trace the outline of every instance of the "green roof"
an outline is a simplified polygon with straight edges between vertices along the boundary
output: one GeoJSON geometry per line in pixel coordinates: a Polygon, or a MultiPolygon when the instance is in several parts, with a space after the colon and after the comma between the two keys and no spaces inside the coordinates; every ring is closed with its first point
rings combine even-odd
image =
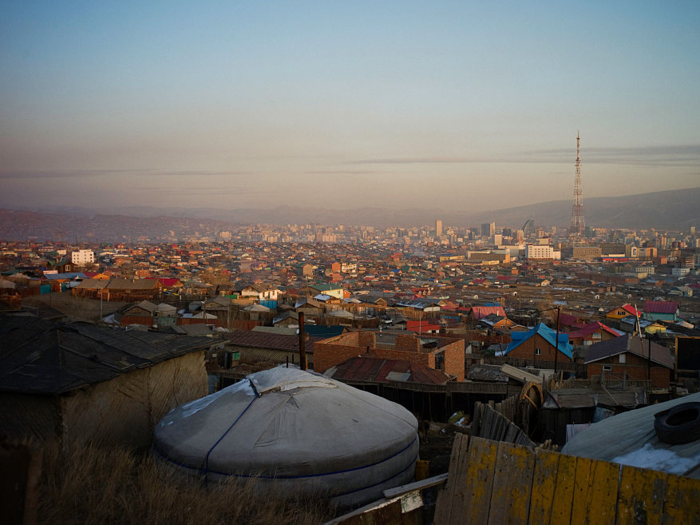
{"type": "Polygon", "coordinates": [[[319,284],[315,285],[311,285],[310,287],[314,289],[322,292],[325,291],[334,290],[342,288],[340,285],[326,284],[319,284]]]}

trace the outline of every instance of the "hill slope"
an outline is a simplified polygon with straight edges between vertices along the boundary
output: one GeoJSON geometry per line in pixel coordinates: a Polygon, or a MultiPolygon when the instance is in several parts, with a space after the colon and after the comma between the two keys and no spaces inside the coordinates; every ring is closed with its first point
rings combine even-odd
{"type": "MultiPolygon", "coordinates": [[[[495,221],[498,226],[521,227],[527,219],[534,219],[537,225],[568,227],[571,211],[571,201],[551,201],[537,204],[478,213],[445,211],[436,207],[398,210],[375,208],[340,210],[283,206],[272,209],[155,208],[137,207],[122,207],[97,210],[82,208],[46,208],[41,211],[14,210],[0,209],[0,239],[9,240],[33,238],[37,240],[53,239],[62,240],[127,241],[136,241],[139,237],[160,238],[174,231],[177,237],[222,231],[240,224],[306,224],[310,223],[409,227],[433,224],[436,218],[440,218],[446,226],[473,227],[485,222],[495,221]]],[[[688,230],[691,225],[700,226],[700,188],[693,188],[619,197],[593,198],[584,200],[584,213],[586,225],[593,227],[648,229],[688,230]]]]}

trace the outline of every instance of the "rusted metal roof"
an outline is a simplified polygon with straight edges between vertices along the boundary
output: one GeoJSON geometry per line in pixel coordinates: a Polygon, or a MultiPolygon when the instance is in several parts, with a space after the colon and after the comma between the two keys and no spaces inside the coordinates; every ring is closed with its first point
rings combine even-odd
{"type": "Polygon", "coordinates": [[[401,360],[383,359],[369,355],[362,355],[350,359],[332,368],[329,377],[338,380],[350,382],[365,382],[386,383],[399,380],[412,383],[444,385],[454,377],[439,370],[432,369],[424,365],[401,360]]]}
{"type": "MultiPolygon", "coordinates": [[[[225,335],[232,345],[244,347],[286,351],[289,352],[299,352],[299,339],[298,335],[285,335],[253,331],[248,331],[240,330],[225,335]]],[[[323,338],[310,337],[306,341],[304,350],[308,353],[313,353],[314,342],[323,338]]]]}

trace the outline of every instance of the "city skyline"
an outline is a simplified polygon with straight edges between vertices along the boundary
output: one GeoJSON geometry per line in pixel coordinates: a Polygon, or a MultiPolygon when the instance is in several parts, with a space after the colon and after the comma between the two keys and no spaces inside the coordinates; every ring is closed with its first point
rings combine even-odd
{"type": "Polygon", "coordinates": [[[259,5],[218,2],[197,6],[159,2],[88,5],[41,3],[4,4],[0,58],[4,74],[0,81],[2,132],[0,136],[0,207],[109,205],[256,208],[286,205],[347,209],[371,206],[397,210],[426,204],[432,194],[444,209],[481,211],[572,198],[576,151],[572,141],[581,129],[584,197],[589,198],[698,187],[700,160],[700,106],[695,91],[700,75],[698,22],[700,7],[694,2],[600,5],[548,2],[532,5],[471,6],[456,2],[425,5],[415,2],[337,4],[298,2],[259,5]]]}

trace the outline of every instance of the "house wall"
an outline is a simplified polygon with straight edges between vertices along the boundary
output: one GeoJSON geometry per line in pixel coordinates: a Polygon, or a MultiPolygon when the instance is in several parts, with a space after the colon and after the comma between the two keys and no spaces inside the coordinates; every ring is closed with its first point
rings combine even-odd
{"type": "MultiPolygon", "coordinates": [[[[230,346],[230,351],[240,353],[240,362],[249,364],[264,361],[280,364],[286,363],[288,361],[297,365],[300,363],[300,356],[299,351],[293,350],[280,350],[257,348],[236,345],[230,346]]],[[[314,363],[314,352],[306,352],[307,365],[311,368],[314,363]]]]}
{"type": "Polygon", "coordinates": [[[618,337],[604,330],[602,330],[588,335],[584,338],[574,338],[570,337],[570,342],[575,345],[586,345],[586,346],[602,342],[618,337]],[[595,337],[597,335],[600,337],[595,337]]]}
{"type": "Polygon", "coordinates": [[[621,308],[619,308],[606,314],[606,318],[615,319],[620,319],[629,315],[630,315],[627,311],[621,308]]]}
{"type": "Polygon", "coordinates": [[[663,313],[644,312],[643,318],[650,321],[676,321],[677,319],[675,312],[671,314],[663,313]]]}
{"type": "Polygon", "coordinates": [[[445,363],[445,373],[456,376],[458,381],[464,381],[465,377],[465,341],[461,339],[443,347],[445,363]]]}
{"type": "MultiPolygon", "coordinates": [[[[522,343],[506,355],[509,357],[523,359],[527,359],[546,362],[555,362],[555,346],[551,344],[539,334],[535,335],[522,343]],[[535,348],[541,348],[542,354],[535,356],[535,348]]],[[[570,361],[567,356],[560,352],[557,361],[561,362],[570,361]]]]}
{"type": "MultiPolygon", "coordinates": [[[[587,374],[590,379],[594,375],[599,376],[603,374],[603,366],[611,366],[612,370],[604,372],[606,376],[613,375],[617,378],[622,378],[625,374],[629,378],[639,380],[648,380],[647,360],[628,352],[624,354],[625,358],[625,363],[620,363],[620,355],[616,355],[602,360],[596,361],[587,365],[587,374]]],[[[670,385],[672,370],[652,362],[651,367],[651,380],[654,388],[668,388],[670,385]]]]}
{"type": "Polygon", "coordinates": [[[136,324],[151,327],[155,322],[155,318],[151,315],[122,315],[120,322],[121,326],[127,326],[132,324],[136,324]]]}
{"type": "Polygon", "coordinates": [[[314,348],[314,371],[321,373],[325,372],[329,368],[358,355],[366,352],[367,346],[373,347],[375,346],[368,336],[375,334],[364,332],[350,332],[324,341],[315,343],[314,348]]]}
{"type": "Polygon", "coordinates": [[[105,444],[122,444],[135,447],[146,447],[150,445],[154,427],[166,413],[178,406],[208,394],[207,375],[204,364],[204,350],[163,362],[151,367],[123,374],[112,380],[97,384],[61,397],[62,428],[64,441],[92,441],[105,444]]]}
{"type": "Polygon", "coordinates": [[[6,393],[0,393],[0,436],[12,439],[32,438],[41,441],[46,441],[59,438],[61,433],[61,420],[60,401],[58,396],[37,395],[6,393]]]}
{"type": "Polygon", "coordinates": [[[436,354],[443,352],[444,356],[444,372],[456,376],[459,381],[464,380],[464,341],[460,339],[442,347],[436,351],[425,352],[420,350],[419,343],[420,339],[412,336],[397,336],[395,348],[377,348],[374,339],[376,334],[372,332],[351,332],[326,341],[316,342],[314,346],[314,370],[320,373],[351,358],[367,352],[367,346],[378,358],[402,360],[424,365],[435,370],[436,354]]]}

